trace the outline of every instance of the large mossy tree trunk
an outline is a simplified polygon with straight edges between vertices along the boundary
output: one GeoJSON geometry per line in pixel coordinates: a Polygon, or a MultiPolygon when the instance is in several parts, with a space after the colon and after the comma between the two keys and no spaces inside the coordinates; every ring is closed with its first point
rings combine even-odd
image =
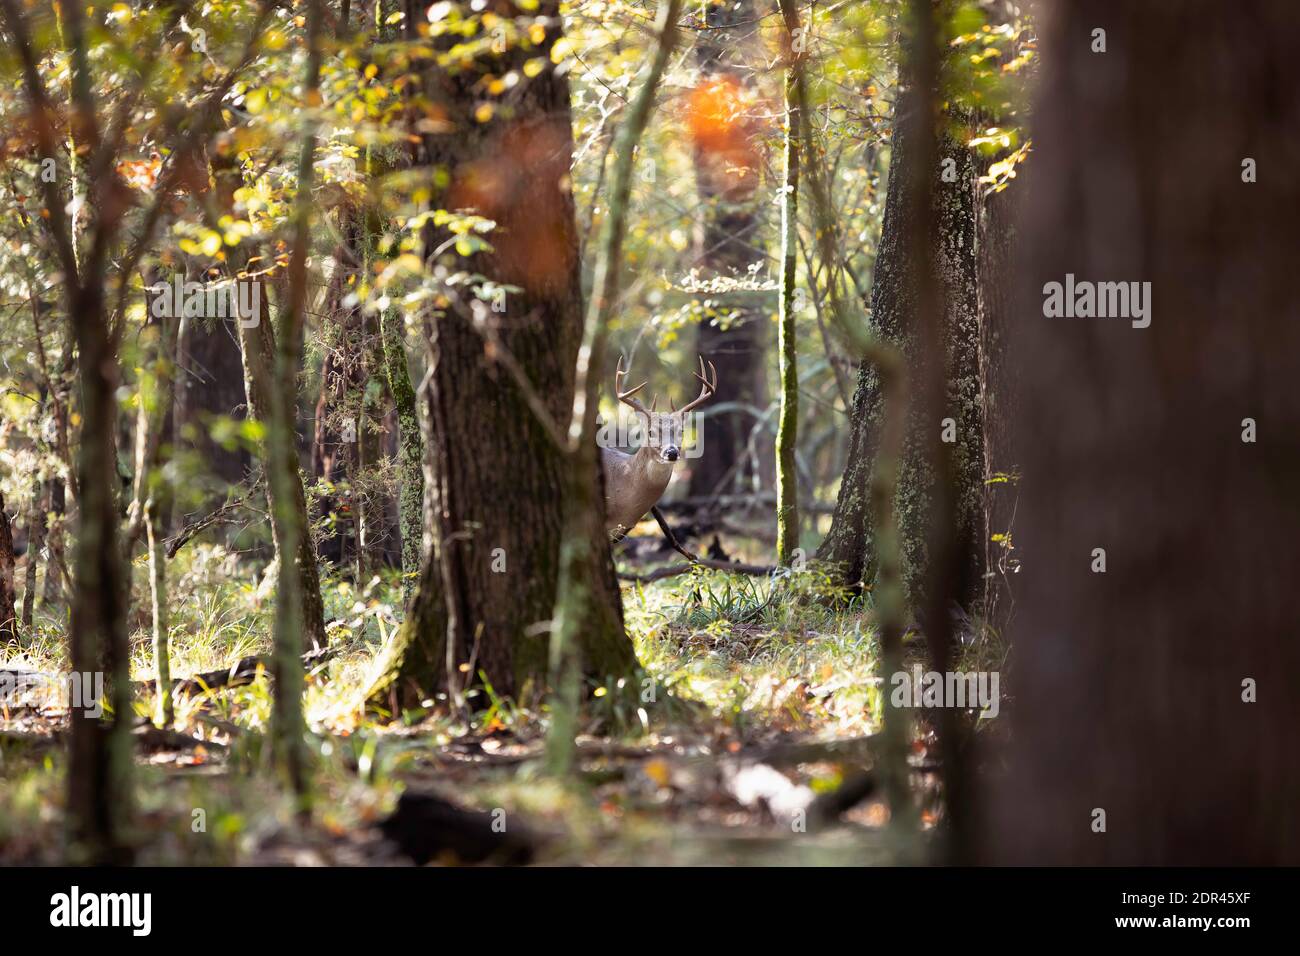
{"type": "Polygon", "coordinates": [[[799,405],[798,395],[797,338],[795,298],[797,277],[800,150],[803,122],[800,112],[805,58],[798,10],[793,0],[779,0],[784,23],[783,52],[787,61],[784,90],[783,173],[778,341],[780,382],[780,416],[776,442],[777,554],[779,563],[790,564],[799,545],[800,526],[796,461],[799,405]]]}
{"type": "Polygon", "coordinates": [[[355,579],[363,583],[369,570],[380,566],[399,551],[390,545],[384,496],[373,479],[383,453],[381,428],[388,404],[387,385],[378,318],[347,298],[358,288],[375,235],[371,233],[365,208],[351,201],[338,208],[337,221],[340,242],[334,257],[334,270],[325,297],[320,326],[320,346],[324,351],[311,452],[311,473],[339,490],[323,498],[321,512],[333,511],[337,519],[333,528],[320,543],[320,551],[343,568],[351,565],[355,579]]]}
{"type": "Polygon", "coordinates": [[[424,446],[415,391],[409,369],[406,348],[405,319],[403,313],[394,308],[388,308],[379,316],[385,374],[396,414],[397,433],[398,501],[398,525],[401,547],[401,567],[403,574],[403,593],[408,603],[414,591],[423,551],[424,446]]]}
{"type": "MultiPolygon", "coordinates": [[[[767,55],[755,50],[757,27],[753,0],[706,3],[707,30],[700,32],[695,49],[701,77],[689,103],[689,128],[692,140],[697,191],[702,212],[694,263],[705,277],[748,278],[751,268],[767,260],[760,233],[764,222],[762,207],[769,194],[758,191],[762,164],[758,144],[763,132],[750,116],[757,106],[743,101],[751,94],[752,56],[767,55]]],[[[741,405],[761,410],[767,406],[766,359],[769,346],[768,309],[755,303],[764,293],[741,291],[720,297],[720,305],[733,314],[727,322],[701,321],[697,334],[697,354],[717,365],[718,387],[711,404],[721,411],[704,415],[704,454],[691,462],[689,490],[693,497],[751,489],[755,481],[770,487],[775,479],[775,454],[767,435],[758,445],[758,471],[748,457],[749,436],[756,423],[752,416],[732,406],[741,405]]]]}
{"type": "Polygon", "coordinates": [[[1016,665],[1007,773],[990,783],[986,859],[1041,865],[1268,865],[1300,863],[1300,761],[1295,760],[1300,705],[1295,586],[1300,579],[1300,390],[1300,289],[1295,280],[1295,211],[1300,208],[1300,58],[1300,23],[1291,4],[1199,2],[1156,4],[1063,0],[1044,9],[1041,95],[1034,111],[1034,167],[1023,222],[1028,265],[1021,277],[1014,343],[1024,396],[1015,421],[1025,466],[1017,528],[1023,570],[1012,640],[1016,665]],[[1069,275],[1089,282],[1150,282],[1149,328],[1134,328],[1129,318],[1051,318],[1044,316],[1044,286],[1069,275]],[[1107,29],[1107,52],[1091,52],[1097,27],[1107,29]],[[1105,572],[1097,574],[1097,548],[1105,549],[1105,572]]]}
{"type": "MultiPolygon", "coordinates": [[[[908,422],[906,447],[899,475],[896,506],[907,600],[915,606],[920,602],[927,579],[930,515],[935,478],[930,449],[946,428],[952,439],[950,461],[959,547],[965,557],[961,598],[973,597],[980,564],[983,460],[980,397],[976,245],[977,209],[974,161],[953,127],[939,138],[939,167],[934,170],[932,250],[945,305],[943,331],[947,345],[948,404],[941,415],[927,414],[927,402],[914,402],[908,422]]],[[[871,323],[874,331],[905,354],[911,381],[923,379],[918,323],[917,278],[909,253],[905,207],[908,177],[916,175],[912,123],[894,123],[884,218],[871,295],[871,323]]],[[[871,365],[862,366],[852,404],[849,453],[831,528],[817,556],[840,566],[845,584],[873,586],[878,569],[869,502],[870,477],[877,458],[883,406],[879,372],[871,365]]]]}
{"type": "MultiPolygon", "coordinates": [[[[421,161],[447,172],[447,186],[432,199],[434,208],[472,211],[498,224],[488,237],[494,249],[466,259],[444,253],[430,259],[429,268],[465,268],[518,290],[491,304],[455,296],[427,319],[429,369],[421,396],[430,430],[426,492],[432,520],[432,542],[407,619],[381,656],[369,694],[375,700],[409,707],[445,690],[455,699],[481,674],[497,693],[523,698],[543,691],[548,668],[548,637],[559,573],[559,547],[565,510],[566,457],[549,430],[531,410],[515,373],[527,381],[553,423],[569,420],[583,313],[574,207],[568,183],[573,145],[568,80],[549,67],[511,92],[511,111],[478,121],[480,68],[428,73],[424,93],[436,102],[453,131],[423,136],[421,161]]],[[[631,645],[621,627],[621,601],[602,528],[598,530],[602,572],[592,584],[598,601],[617,617],[618,629],[584,635],[583,666],[592,675],[625,674],[636,664],[631,645]]],[[[501,74],[536,56],[544,58],[563,33],[556,2],[543,2],[539,14],[550,19],[544,42],[529,49],[514,46],[491,60],[490,69],[501,74]]],[[[424,236],[430,253],[445,243],[451,233],[435,227],[424,236]]]]}

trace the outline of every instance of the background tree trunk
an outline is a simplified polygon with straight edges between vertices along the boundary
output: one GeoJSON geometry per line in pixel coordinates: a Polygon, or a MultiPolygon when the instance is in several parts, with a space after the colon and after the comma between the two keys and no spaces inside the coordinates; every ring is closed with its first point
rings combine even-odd
{"type": "MultiPolygon", "coordinates": [[[[931,240],[945,304],[944,335],[947,345],[948,405],[937,419],[924,402],[913,403],[897,494],[897,509],[905,588],[910,603],[916,604],[924,590],[927,571],[929,516],[935,478],[929,455],[930,438],[943,428],[942,418],[953,418],[955,438],[951,459],[959,548],[965,556],[961,594],[964,601],[974,594],[981,540],[983,451],[980,420],[978,307],[975,244],[977,217],[974,164],[968,148],[947,132],[939,140],[940,167],[935,170],[933,217],[936,232],[931,240]],[[943,179],[944,163],[950,159],[952,182],[943,179]]],[[[917,276],[910,260],[904,209],[909,177],[916,175],[911,124],[899,121],[894,126],[884,218],[871,293],[871,321],[874,331],[905,354],[911,380],[921,382],[923,365],[917,326],[917,276]]],[[[819,558],[840,564],[847,584],[872,584],[878,570],[869,511],[870,476],[876,459],[883,405],[879,375],[873,365],[862,366],[852,404],[849,456],[829,534],[818,551],[819,558]]]]}
{"type": "MultiPolygon", "coordinates": [[[[182,319],[179,338],[172,431],[178,448],[193,451],[203,462],[210,475],[225,486],[239,486],[244,480],[250,466],[250,455],[241,445],[231,449],[211,439],[210,424],[217,416],[227,416],[237,420],[245,417],[246,396],[237,326],[228,322],[182,319]]],[[[225,493],[217,493],[184,517],[188,520],[198,520],[222,505],[226,499],[225,493]]]]}
{"type": "MultiPolygon", "coordinates": [[[[295,442],[287,465],[294,477],[280,490],[268,479],[268,495],[272,512],[279,508],[292,511],[295,520],[303,532],[296,542],[297,566],[301,581],[304,638],[317,647],[326,647],[323,604],[320,592],[318,561],[309,528],[305,491],[295,442]],[[278,500],[281,494],[289,496],[284,500],[278,500]]],[[[270,324],[270,311],[266,301],[269,291],[267,284],[261,279],[262,316],[256,326],[248,329],[239,324],[243,352],[245,385],[249,408],[253,418],[262,422],[270,422],[272,396],[269,390],[275,387],[276,363],[276,335],[270,324]]],[[[272,521],[272,532],[277,561],[284,561],[284,552],[281,542],[281,527],[272,521]]],[[[292,443],[296,418],[295,414],[290,421],[292,443]]],[[[296,409],[296,402],[287,413],[291,415],[296,409]]],[[[265,455],[269,463],[269,447],[265,455]]]]}
{"type": "Polygon", "coordinates": [[[403,591],[408,603],[414,590],[421,563],[423,548],[423,469],[424,451],[416,397],[407,362],[404,315],[395,309],[388,309],[380,316],[385,372],[394,404],[397,433],[397,454],[399,490],[398,523],[401,544],[401,566],[403,574],[403,591]]]}
{"type": "Polygon", "coordinates": [[[53,520],[49,522],[46,535],[48,555],[46,573],[42,583],[41,603],[46,607],[62,604],[64,597],[64,573],[67,569],[64,545],[64,521],[66,505],[66,490],[63,480],[57,477],[46,481],[46,486],[49,504],[47,514],[51,515],[53,520]]]}
{"type": "MultiPolygon", "coordinates": [[[[20,617],[22,626],[26,629],[30,629],[33,623],[38,575],[38,571],[46,537],[47,515],[44,494],[44,484],[37,478],[32,481],[32,494],[33,498],[29,511],[27,534],[27,553],[25,569],[25,584],[20,617]]],[[[58,571],[47,563],[47,574],[58,571]]]]}
{"type": "Polygon", "coordinates": [[[15,605],[15,559],[11,523],[5,505],[3,494],[0,492],[0,642],[7,642],[16,638],[18,617],[15,605]]]}
{"type": "Polygon", "coordinates": [[[174,715],[170,675],[169,619],[166,581],[165,517],[169,512],[172,498],[170,481],[161,467],[174,410],[175,364],[181,318],[171,316],[153,318],[153,296],[147,291],[167,280],[153,269],[144,276],[146,313],[157,336],[151,374],[140,378],[136,434],[134,489],[124,550],[126,573],[130,576],[135,542],[143,534],[147,547],[155,685],[155,722],[160,726],[170,726],[174,715]]]}
{"type": "Polygon", "coordinates": [[[1300,208],[1300,58],[1300,25],[1292,5],[1282,2],[1147,4],[1064,0],[1044,7],[1042,87],[1035,115],[1033,175],[1025,207],[1025,247],[1031,263],[1021,284],[1015,342],[1024,392],[1017,433],[1025,464],[1018,525],[1025,579],[1013,629],[1015,671],[1009,772],[993,784],[987,858],[1039,864],[1300,864],[1300,770],[1294,737],[1300,724],[1295,586],[1300,579],[1300,390],[1300,297],[1295,280],[1295,211],[1300,208]],[[1134,329],[1126,318],[1045,318],[1043,285],[1069,273],[1079,281],[1151,282],[1151,327],[1134,329]],[[1092,53],[1093,29],[1107,29],[1108,50],[1092,53]],[[1092,572],[1094,548],[1106,549],[1106,573],[1092,572]],[[1258,182],[1243,182],[1244,159],[1256,160],[1258,182]],[[1257,440],[1242,441],[1246,418],[1258,424],[1257,440]],[[1257,702],[1243,702],[1246,681],[1257,682],[1257,702]],[[1105,812],[1105,832],[1094,832],[1097,809],[1105,812]]]}
{"type": "MultiPolygon", "coordinates": [[[[278,508],[289,509],[302,533],[296,544],[297,565],[300,576],[304,639],[316,647],[326,647],[327,641],[316,551],[312,540],[300,465],[294,440],[294,452],[287,464],[294,476],[280,493],[268,474],[267,491],[272,513],[278,508]],[[288,495],[286,500],[278,500],[278,494],[288,495]]],[[[245,395],[250,417],[269,425],[273,398],[270,392],[276,380],[277,342],[271,323],[270,285],[261,277],[248,280],[260,283],[259,297],[260,312],[255,323],[235,321],[241,352],[245,395]]],[[[217,208],[226,212],[233,208],[235,191],[240,183],[238,169],[227,158],[214,158],[210,161],[217,208]]],[[[244,273],[252,251],[241,245],[229,254],[229,268],[233,277],[244,273]]],[[[283,561],[283,549],[280,543],[281,526],[272,520],[272,534],[277,561],[283,561]]],[[[292,402],[287,410],[291,439],[296,434],[297,402],[292,402]]],[[[264,459],[269,461],[270,449],[264,444],[264,459]]],[[[293,377],[296,392],[297,373],[293,377]]]]}
{"type": "Polygon", "coordinates": [[[344,298],[356,289],[374,237],[364,209],[351,204],[338,210],[341,241],[335,253],[335,271],[327,291],[319,330],[325,351],[311,452],[311,473],[343,488],[321,501],[321,511],[333,510],[339,522],[318,546],[342,568],[351,566],[355,579],[362,585],[368,569],[383,564],[389,553],[383,496],[373,494],[374,485],[365,469],[376,466],[383,455],[380,429],[387,400],[386,388],[379,388],[377,397],[370,392],[372,380],[386,386],[378,321],[358,304],[344,305],[344,298]]]}
{"type": "MultiPolygon", "coordinates": [[[[757,27],[753,0],[707,3],[705,14],[709,30],[701,32],[695,48],[701,75],[692,108],[697,115],[692,123],[697,191],[703,211],[695,263],[705,275],[747,277],[750,267],[767,261],[758,237],[763,221],[758,188],[761,164],[757,140],[761,134],[742,99],[749,89],[752,64],[747,59],[757,27]]],[[[723,300],[724,307],[737,313],[734,322],[725,326],[702,320],[697,333],[697,353],[717,365],[719,383],[711,405],[718,409],[734,402],[765,410],[767,403],[766,366],[768,310],[753,306],[754,292],[741,292],[723,300]]],[[[756,421],[742,411],[718,411],[704,414],[707,453],[691,462],[689,493],[694,497],[752,489],[755,481],[770,488],[775,482],[774,445],[765,434],[759,442],[759,465],[757,472],[746,459],[749,437],[756,421]]]]}
{"type": "Polygon", "coordinates": [[[778,345],[780,381],[780,413],[776,445],[777,467],[777,560],[789,566],[800,543],[799,500],[796,462],[799,411],[797,355],[798,351],[795,296],[797,278],[800,153],[801,126],[800,107],[804,62],[799,22],[799,12],[793,0],[779,0],[785,28],[783,54],[787,58],[784,93],[783,191],[781,219],[781,255],[778,345]]]}

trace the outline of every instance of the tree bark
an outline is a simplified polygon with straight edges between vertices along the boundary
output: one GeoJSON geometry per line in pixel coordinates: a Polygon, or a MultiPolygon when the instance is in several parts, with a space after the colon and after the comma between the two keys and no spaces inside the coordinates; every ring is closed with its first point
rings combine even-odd
{"type": "MultiPolygon", "coordinates": [[[[422,396],[431,433],[426,493],[432,518],[432,547],[407,619],[378,663],[370,698],[411,706],[445,690],[455,699],[481,673],[497,692],[521,698],[543,691],[548,668],[547,632],[555,604],[567,482],[565,454],[529,406],[520,384],[498,357],[513,363],[554,422],[569,419],[582,317],[577,235],[568,178],[572,147],[568,81],[549,68],[512,91],[513,119],[475,120],[477,73],[429,74],[428,83],[455,132],[424,136],[422,160],[450,172],[450,184],[434,201],[435,208],[469,209],[498,223],[488,237],[494,250],[451,262],[521,291],[506,294],[504,314],[492,312],[485,302],[454,301],[427,321],[430,366],[422,396]]],[[[584,667],[592,674],[622,673],[635,658],[620,625],[617,635],[584,634],[584,667]]],[[[527,57],[545,56],[562,34],[556,2],[543,3],[540,14],[552,18],[543,42],[529,51],[513,47],[494,62],[494,69],[519,68],[527,57]]],[[[596,583],[600,603],[621,615],[621,603],[602,528],[599,541],[607,572],[596,583]]],[[[426,233],[426,250],[436,250],[451,234],[439,227],[426,233]]]]}
{"type": "MultiPolygon", "coordinates": [[[[147,547],[156,701],[154,722],[163,727],[171,725],[174,714],[171,692],[168,600],[167,596],[164,516],[170,512],[171,486],[161,468],[164,442],[174,410],[175,362],[181,319],[167,315],[154,322],[151,297],[146,294],[146,310],[158,336],[151,375],[141,378],[139,386],[139,410],[137,415],[134,489],[124,547],[124,562],[129,576],[135,542],[143,534],[147,547]]],[[[146,290],[164,281],[160,275],[153,273],[145,277],[146,290]]]]}
{"type": "Polygon", "coordinates": [[[424,450],[416,397],[407,362],[403,314],[394,309],[387,309],[380,317],[385,370],[396,413],[398,452],[398,481],[399,485],[398,522],[401,541],[401,566],[403,574],[403,593],[408,602],[413,594],[420,567],[423,548],[423,468],[424,450]]]}
{"type": "Polygon", "coordinates": [[[9,516],[5,508],[3,494],[0,492],[0,642],[8,642],[16,637],[18,620],[15,604],[15,563],[14,546],[9,516]]]}
{"type": "Polygon", "coordinates": [[[64,574],[66,570],[63,527],[65,512],[66,492],[63,480],[56,477],[45,482],[49,503],[48,513],[53,519],[48,525],[46,538],[48,554],[46,572],[42,585],[41,603],[47,607],[61,605],[64,598],[64,574]]]}
{"type": "MultiPolygon", "coordinates": [[[[924,592],[928,565],[930,511],[936,479],[929,448],[946,426],[953,438],[951,460],[958,540],[964,559],[961,595],[963,602],[974,596],[979,564],[983,486],[982,428],[980,423],[978,307],[975,243],[977,221],[974,165],[968,148],[947,132],[939,140],[940,167],[935,170],[932,248],[945,303],[944,326],[948,388],[946,408],[938,416],[923,402],[913,403],[896,499],[905,588],[909,603],[916,605],[924,592]]],[[[878,334],[905,354],[911,379],[922,382],[925,356],[921,354],[917,314],[918,277],[909,252],[905,206],[910,177],[916,176],[914,125],[899,121],[894,127],[884,219],[871,294],[871,323],[878,334]]],[[[879,565],[869,509],[870,476],[876,460],[883,409],[879,372],[871,365],[862,366],[852,404],[849,456],[830,530],[817,557],[840,565],[846,585],[872,585],[879,565]]]]}
{"type": "Polygon", "coordinates": [[[77,339],[83,419],[78,454],[79,496],[74,555],[74,587],[71,610],[70,655],[73,673],[82,675],[82,699],[72,705],[68,799],[74,854],[95,862],[125,862],[131,857],[124,830],[131,813],[132,740],[130,734],[131,696],[127,626],[127,583],[118,536],[115,453],[115,425],[117,364],[108,334],[102,287],[103,274],[91,274],[71,296],[71,312],[77,339]],[[93,701],[87,698],[91,675],[106,672],[114,719],[106,731],[93,701]]]}
{"type": "MultiPolygon", "coordinates": [[[[47,521],[46,504],[44,498],[44,484],[37,478],[32,481],[32,501],[29,512],[27,532],[27,554],[25,570],[25,584],[20,619],[23,628],[29,630],[33,624],[39,564],[45,541],[47,521]]],[[[47,573],[56,572],[52,565],[47,563],[47,573]]]]}
{"type": "Polygon", "coordinates": [[[1275,865],[1300,863],[1300,763],[1295,759],[1300,707],[1295,585],[1300,579],[1300,513],[1294,498],[1300,482],[1300,297],[1295,280],[1295,211],[1300,208],[1299,26],[1292,5],[1283,2],[1148,4],[1064,0],[1043,8],[1041,92],[1034,113],[1034,168],[1023,220],[1027,265],[1020,286],[1014,343],[1024,396],[1015,421],[1025,464],[1018,530],[1024,582],[1012,631],[1016,670],[1006,775],[990,781],[987,859],[1042,865],[1275,865]],[[1149,327],[1136,329],[1129,318],[1047,317],[1045,283],[1076,281],[1150,282],[1149,327]],[[1108,33],[1106,53],[1091,52],[1098,26],[1108,33]],[[1094,573],[1096,547],[1106,551],[1106,572],[1094,573]],[[1246,159],[1257,162],[1256,181],[1247,181],[1246,159]]]}
{"type": "Polygon", "coordinates": [[[368,567],[381,565],[387,554],[383,497],[373,493],[365,471],[379,462],[382,454],[379,424],[383,421],[386,396],[382,387],[377,403],[370,394],[371,378],[378,373],[383,383],[383,352],[377,319],[365,313],[360,304],[344,305],[345,296],[357,289],[373,241],[377,240],[365,209],[350,203],[339,208],[338,223],[342,238],[335,255],[335,268],[326,297],[320,329],[324,353],[312,448],[312,473],[341,488],[321,501],[323,511],[333,508],[338,522],[321,543],[322,552],[331,554],[341,569],[351,564],[356,581],[363,583],[368,567]]]}
{"type": "MultiPolygon", "coordinates": [[[[271,725],[272,748],[278,772],[293,795],[300,815],[310,814],[311,798],[302,696],[305,683],[301,655],[305,636],[311,636],[308,603],[320,601],[318,584],[314,594],[306,591],[309,564],[311,577],[315,578],[316,557],[307,522],[296,436],[298,377],[306,306],[317,139],[316,119],[309,117],[301,133],[292,223],[293,241],[285,274],[286,297],[281,312],[272,377],[266,381],[268,478],[279,557],[273,637],[273,701],[271,725]]],[[[303,82],[304,100],[310,104],[317,96],[321,83],[323,0],[306,0],[306,62],[303,82]]],[[[322,638],[314,649],[327,646],[322,638]]]]}
{"type": "Polygon", "coordinates": [[[799,544],[798,486],[796,464],[799,413],[795,298],[798,248],[798,205],[801,127],[800,106],[804,62],[798,10],[794,0],[779,0],[786,32],[784,53],[788,60],[785,79],[783,162],[784,166],[781,223],[781,262],[778,342],[781,401],[776,447],[777,465],[777,554],[779,563],[790,565],[799,544]]]}

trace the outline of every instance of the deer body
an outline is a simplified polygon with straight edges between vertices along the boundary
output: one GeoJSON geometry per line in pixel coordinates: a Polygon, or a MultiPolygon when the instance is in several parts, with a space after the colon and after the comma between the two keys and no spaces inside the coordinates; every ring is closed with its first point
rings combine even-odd
{"type": "MultiPolygon", "coordinates": [[[[717,373],[713,368],[711,381],[701,359],[701,374],[695,374],[703,386],[699,397],[679,410],[663,413],[654,412],[654,402],[649,410],[634,396],[646,383],[626,391],[622,387],[623,372],[621,359],[615,378],[615,390],[619,401],[630,407],[642,418],[644,441],[633,455],[611,448],[601,448],[601,465],[604,473],[606,506],[606,529],[613,537],[620,538],[652,511],[670,482],[675,464],[680,456],[686,414],[712,395],[716,389],[717,373]]],[[[663,517],[656,511],[656,516],[663,526],[663,517]]],[[[665,533],[673,540],[665,525],[665,533]]]]}
{"type": "Polygon", "coordinates": [[[601,448],[601,463],[605,479],[606,527],[611,534],[620,536],[637,525],[656,504],[667,488],[672,476],[675,461],[662,461],[657,451],[647,444],[631,454],[610,448],[601,448]]]}

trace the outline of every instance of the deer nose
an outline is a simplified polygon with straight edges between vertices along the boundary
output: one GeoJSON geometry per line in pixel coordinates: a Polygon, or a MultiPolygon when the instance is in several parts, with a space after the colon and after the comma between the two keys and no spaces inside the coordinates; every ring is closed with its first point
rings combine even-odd
{"type": "Polygon", "coordinates": [[[664,449],[664,457],[669,462],[674,462],[678,460],[679,456],[679,449],[674,446],[669,446],[664,449]]]}

